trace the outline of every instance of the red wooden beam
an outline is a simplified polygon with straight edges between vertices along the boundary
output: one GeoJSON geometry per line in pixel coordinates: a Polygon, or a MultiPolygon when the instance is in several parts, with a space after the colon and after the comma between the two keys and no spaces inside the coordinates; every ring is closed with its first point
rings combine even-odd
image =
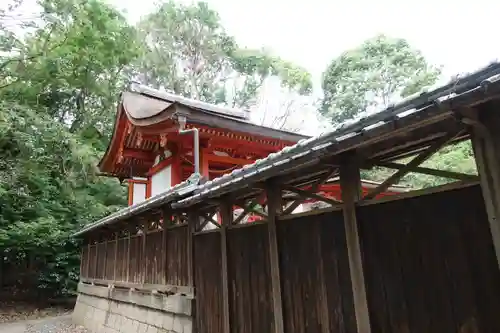
{"type": "Polygon", "coordinates": [[[228,156],[220,156],[213,154],[207,154],[206,157],[207,158],[209,162],[216,162],[225,164],[238,165],[244,165],[254,163],[255,161],[250,159],[236,158],[228,156]]]}
{"type": "Polygon", "coordinates": [[[125,158],[133,158],[147,161],[149,162],[154,161],[154,156],[149,152],[143,150],[137,149],[132,149],[128,148],[123,150],[122,156],[125,158]]]}

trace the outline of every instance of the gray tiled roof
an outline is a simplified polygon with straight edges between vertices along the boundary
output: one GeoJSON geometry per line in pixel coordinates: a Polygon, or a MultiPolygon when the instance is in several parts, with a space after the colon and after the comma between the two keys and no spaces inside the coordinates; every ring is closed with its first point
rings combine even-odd
{"type": "Polygon", "coordinates": [[[145,211],[162,205],[192,192],[197,186],[201,178],[199,174],[194,174],[189,178],[166,191],[149,198],[146,200],[137,204],[127,207],[109,215],[93,223],[86,226],[76,233],[73,236],[78,236],[90,231],[108,224],[111,224],[117,221],[125,219],[145,211]]]}
{"type": "Polygon", "coordinates": [[[267,158],[258,160],[254,163],[198,186],[198,180],[194,182],[184,182],[161,194],[147,200],[140,204],[129,207],[112,214],[101,220],[84,228],[74,235],[79,235],[106,224],[132,216],[146,210],[169,202],[176,201],[172,206],[176,208],[185,208],[204,200],[205,198],[227,192],[231,185],[236,185],[257,176],[263,172],[272,168],[278,168],[295,160],[316,152],[321,152],[327,148],[354,136],[373,130],[395,118],[403,118],[409,115],[419,112],[429,105],[450,102],[464,94],[479,89],[487,89],[489,84],[500,84],[500,63],[495,62],[473,73],[461,76],[446,85],[410,96],[400,102],[377,113],[369,114],[364,114],[356,119],[347,121],[337,126],[332,130],[315,137],[303,140],[292,146],[285,148],[279,152],[270,154],[267,158]]]}
{"type": "Polygon", "coordinates": [[[500,76],[500,63],[495,62],[478,71],[457,78],[448,84],[429,91],[423,91],[408,97],[396,104],[391,106],[380,112],[368,115],[366,114],[356,119],[350,120],[340,124],[330,131],[309,139],[303,140],[292,146],[287,147],[277,153],[273,153],[268,156],[242,168],[201,185],[196,189],[194,194],[177,202],[173,207],[178,208],[186,207],[201,201],[213,192],[252,177],[271,168],[280,166],[307,155],[314,151],[323,150],[361,132],[365,132],[376,128],[395,117],[402,118],[424,109],[427,105],[453,99],[459,95],[475,89],[480,86],[485,86],[489,83],[498,83],[500,76]]]}

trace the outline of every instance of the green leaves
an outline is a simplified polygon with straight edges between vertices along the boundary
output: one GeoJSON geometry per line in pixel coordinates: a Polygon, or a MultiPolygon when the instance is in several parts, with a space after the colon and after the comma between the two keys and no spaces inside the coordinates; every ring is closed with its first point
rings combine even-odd
{"type": "Polygon", "coordinates": [[[139,33],[146,42],[143,53],[128,70],[142,83],[158,88],[163,88],[185,96],[214,103],[246,108],[255,106],[260,91],[266,79],[273,77],[278,78],[283,86],[303,94],[310,93],[312,85],[310,74],[302,68],[271,55],[264,50],[255,50],[240,48],[233,37],[228,35],[221,23],[218,13],[208,7],[206,3],[201,2],[191,5],[184,5],[169,1],[159,6],[156,11],[144,18],[139,25],[139,33]]]}
{"type": "Polygon", "coordinates": [[[420,51],[410,46],[406,40],[380,35],[366,41],[359,47],[344,53],[330,64],[323,75],[322,87],[324,91],[324,98],[320,109],[321,113],[336,123],[354,117],[361,112],[382,109],[401,98],[419,91],[423,88],[435,83],[440,74],[440,69],[428,64],[420,51]]]}
{"type": "MultiPolygon", "coordinates": [[[[333,60],[324,73],[322,85],[324,92],[324,98],[321,105],[320,112],[334,123],[340,122],[357,116],[362,112],[371,112],[383,109],[401,98],[418,92],[427,86],[434,84],[440,75],[440,68],[428,64],[421,52],[413,47],[405,40],[380,35],[366,41],[356,49],[350,50],[333,60]]],[[[423,165],[438,169],[462,172],[475,174],[475,165],[471,147],[469,142],[464,142],[448,147],[437,153],[423,165]]],[[[401,183],[416,188],[435,186],[448,182],[450,180],[418,174],[409,174],[402,179],[401,183]]],[[[362,174],[364,178],[382,182],[395,171],[382,168],[375,168],[362,174]]]]}
{"type": "Polygon", "coordinates": [[[265,81],[273,77],[285,89],[303,94],[311,92],[311,76],[305,70],[266,51],[241,48],[222,26],[218,13],[202,2],[190,6],[166,1],[136,26],[130,25],[118,11],[101,0],[38,0],[41,10],[35,21],[14,19],[7,28],[6,18],[13,14],[7,10],[0,14],[0,250],[11,264],[22,264],[28,257],[40,263],[38,281],[40,287],[55,293],[68,293],[74,286],[78,268],[78,245],[68,237],[76,229],[126,205],[125,188],[115,179],[98,177],[96,166],[106,147],[113,128],[117,96],[127,82],[134,78],[155,87],[168,89],[182,95],[214,103],[242,107],[255,107],[265,81]]]}

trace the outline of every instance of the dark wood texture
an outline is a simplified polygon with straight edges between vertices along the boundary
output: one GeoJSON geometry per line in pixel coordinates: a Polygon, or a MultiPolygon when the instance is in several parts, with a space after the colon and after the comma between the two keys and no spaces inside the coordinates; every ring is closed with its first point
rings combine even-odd
{"type": "Polygon", "coordinates": [[[196,312],[197,316],[195,324],[198,333],[218,333],[222,332],[223,326],[222,284],[221,277],[221,249],[220,234],[217,232],[212,232],[194,236],[194,249],[195,257],[194,274],[196,290],[196,312]]]}
{"type": "Polygon", "coordinates": [[[262,332],[273,332],[273,311],[271,293],[271,286],[269,282],[270,271],[269,258],[269,245],[266,224],[258,224],[245,228],[237,228],[228,230],[228,265],[231,333],[262,332]]]}
{"type": "Polygon", "coordinates": [[[167,254],[166,258],[167,260],[166,270],[167,278],[167,284],[183,286],[188,286],[188,267],[187,263],[188,247],[188,229],[187,224],[183,226],[167,230],[167,244],[166,248],[167,254]]]}
{"type": "Polygon", "coordinates": [[[82,251],[81,278],[90,279],[108,281],[127,282],[136,284],[186,286],[188,285],[187,253],[187,225],[168,229],[165,237],[160,229],[144,234],[134,235],[107,241],[83,247],[82,251]]]}
{"type": "Polygon", "coordinates": [[[470,332],[500,332],[500,317],[497,312],[500,307],[500,275],[479,185],[462,189],[358,208],[358,214],[371,322],[373,333],[409,332],[413,333],[470,332]]]}
{"type": "MultiPolygon", "coordinates": [[[[356,212],[372,333],[439,333],[444,332],[477,333],[500,332],[500,276],[480,186],[475,185],[463,188],[376,204],[357,206],[356,212]]],[[[343,211],[336,211],[275,221],[284,332],[305,333],[353,333],[357,331],[343,211]]],[[[196,328],[198,333],[221,333],[224,321],[229,324],[230,333],[274,332],[276,328],[271,275],[271,262],[268,224],[227,226],[227,255],[228,315],[224,317],[221,238],[220,229],[193,235],[196,328]]],[[[82,250],[82,278],[89,280],[116,281],[117,285],[152,286],[188,286],[188,225],[170,227],[166,232],[156,231],[84,246],[82,250]]]]}
{"type": "Polygon", "coordinates": [[[278,239],[279,243],[282,284],[282,290],[285,332],[309,333],[326,332],[335,332],[356,333],[356,325],[352,295],[344,228],[341,212],[334,212],[321,215],[305,217],[278,223],[278,239]]]}

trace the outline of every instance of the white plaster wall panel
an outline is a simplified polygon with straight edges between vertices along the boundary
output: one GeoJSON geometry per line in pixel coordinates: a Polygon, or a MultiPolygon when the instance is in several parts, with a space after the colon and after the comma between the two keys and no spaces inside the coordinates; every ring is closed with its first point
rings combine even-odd
{"type": "Polygon", "coordinates": [[[151,195],[152,197],[156,195],[165,191],[171,187],[171,166],[167,166],[152,176],[151,183],[151,195]]]}
{"type": "Polygon", "coordinates": [[[146,198],[146,184],[136,183],[133,184],[133,189],[132,204],[136,204],[141,202],[145,200],[146,198]]]}

